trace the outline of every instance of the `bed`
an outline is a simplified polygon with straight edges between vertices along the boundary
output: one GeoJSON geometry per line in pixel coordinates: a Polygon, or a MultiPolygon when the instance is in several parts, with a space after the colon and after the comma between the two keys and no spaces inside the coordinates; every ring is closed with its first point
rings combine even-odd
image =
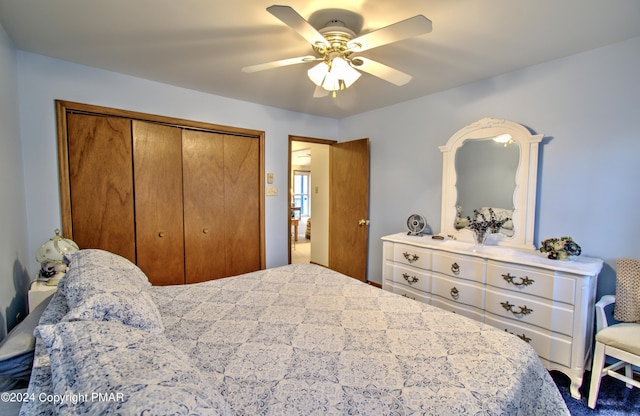
{"type": "Polygon", "coordinates": [[[532,348],[516,336],[466,318],[368,285],[320,266],[295,264],[197,284],[177,286],[151,286],[141,270],[122,258],[99,250],[82,250],[70,256],[70,269],[41,317],[36,332],[36,350],[32,375],[20,415],[81,414],[319,415],[324,414],[399,415],[560,415],[569,413],[558,390],[532,348]]]}

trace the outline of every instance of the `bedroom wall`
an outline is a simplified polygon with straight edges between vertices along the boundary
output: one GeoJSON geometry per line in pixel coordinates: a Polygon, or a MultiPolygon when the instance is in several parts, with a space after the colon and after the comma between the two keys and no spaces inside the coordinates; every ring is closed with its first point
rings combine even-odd
{"type": "Polygon", "coordinates": [[[16,314],[26,315],[26,301],[29,279],[26,269],[30,255],[27,249],[27,232],[25,194],[23,184],[23,166],[22,162],[18,108],[18,77],[16,53],[12,43],[4,29],[0,25],[0,127],[0,179],[0,239],[0,341],[17,322],[16,314]]]}
{"type": "MultiPolygon", "coordinates": [[[[267,268],[288,263],[287,218],[289,210],[287,193],[288,135],[334,138],[338,138],[338,121],[225,98],[58,60],[18,50],[19,90],[24,161],[30,166],[25,175],[27,214],[29,221],[28,252],[33,254],[41,244],[53,235],[54,230],[61,227],[60,216],[54,99],[58,99],[239,127],[265,131],[265,170],[274,174],[274,184],[279,190],[278,196],[266,196],[265,207],[267,268]]],[[[33,259],[28,266],[32,274],[39,266],[33,259]]]]}
{"type": "Polygon", "coordinates": [[[555,236],[570,235],[583,247],[583,255],[601,258],[606,262],[598,284],[598,295],[615,292],[615,259],[621,257],[640,257],[640,223],[636,209],[640,204],[640,193],[637,182],[640,177],[640,131],[637,123],[640,118],[640,37],[624,42],[531,67],[382,109],[341,120],[340,135],[344,140],[365,137],[371,138],[371,190],[369,280],[381,282],[381,236],[406,230],[406,218],[413,213],[423,214],[436,233],[440,230],[442,159],[438,146],[444,144],[459,129],[484,117],[514,120],[545,136],[540,153],[537,208],[536,241],[555,236]]]}

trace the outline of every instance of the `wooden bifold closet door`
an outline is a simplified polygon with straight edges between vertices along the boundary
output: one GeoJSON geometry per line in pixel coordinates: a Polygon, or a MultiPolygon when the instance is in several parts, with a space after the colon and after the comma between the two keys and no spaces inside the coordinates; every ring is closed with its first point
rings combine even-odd
{"type": "Polygon", "coordinates": [[[264,269],[264,235],[262,177],[262,138],[242,136],[116,116],[67,112],[64,121],[64,143],[59,142],[60,156],[61,192],[63,215],[63,234],[74,240],[82,248],[100,248],[122,255],[138,265],[155,285],[194,283],[264,269]]]}
{"type": "Polygon", "coordinates": [[[256,207],[260,205],[260,182],[257,173],[259,169],[259,148],[257,140],[245,137],[198,131],[184,130],[183,135],[183,166],[185,242],[187,282],[195,282],[250,272],[260,268],[260,241],[255,235],[260,219],[256,207]]]}
{"type": "Polygon", "coordinates": [[[180,283],[185,281],[184,263],[186,254],[184,250],[183,219],[182,140],[182,129],[175,127],[133,120],[133,155],[134,177],[137,265],[158,285],[180,283]]]}
{"type": "Polygon", "coordinates": [[[62,209],[63,220],[69,219],[67,227],[63,227],[63,235],[73,239],[81,248],[100,248],[120,255],[135,263],[136,259],[132,155],[131,126],[130,120],[119,118],[81,114],[70,114],[66,121],[68,143],[63,151],[59,152],[60,166],[64,167],[66,161],[67,173],[62,168],[60,174],[62,184],[66,178],[69,186],[61,186],[61,193],[66,194],[70,200],[70,206],[62,209]]]}
{"type": "Polygon", "coordinates": [[[196,131],[185,131],[183,137],[183,160],[184,206],[185,217],[184,224],[186,252],[191,255],[185,257],[185,267],[189,282],[197,282],[226,276],[225,263],[225,238],[224,181],[224,139],[217,134],[208,132],[196,131]]]}

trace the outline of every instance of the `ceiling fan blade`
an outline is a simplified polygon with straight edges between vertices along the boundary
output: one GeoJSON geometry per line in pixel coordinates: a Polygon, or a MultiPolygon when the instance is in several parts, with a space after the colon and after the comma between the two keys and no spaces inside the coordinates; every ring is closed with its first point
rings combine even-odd
{"type": "Polygon", "coordinates": [[[407,84],[412,78],[412,76],[400,71],[380,63],[367,58],[359,56],[352,58],[352,65],[357,69],[368,73],[393,84],[400,86],[407,84]]]}
{"type": "Polygon", "coordinates": [[[316,86],[313,94],[313,98],[319,98],[326,97],[328,94],[329,96],[329,91],[319,86],[316,86]]]}
{"type": "Polygon", "coordinates": [[[271,62],[249,66],[241,68],[244,73],[251,73],[270,69],[280,67],[291,65],[311,62],[323,59],[312,56],[305,56],[303,57],[290,58],[271,62]]]}
{"type": "Polygon", "coordinates": [[[329,46],[329,45],[325,38],[309,23],[292,8],[288,6],[273,5],[267,8],[268,13],[269,12],[288,26],[297,32],[313,45],[322,45],[329,46]]]}
{"type": "Polygon", "coordinates": [[[395,42],[412,37],[428,33],[432,31],[432,23],[429,19],[422,15],[418,15],[413,17],[390,25],[366,34],[349,41],[347,45],[349,49],[355,52],[360,52],[395,42]]]}

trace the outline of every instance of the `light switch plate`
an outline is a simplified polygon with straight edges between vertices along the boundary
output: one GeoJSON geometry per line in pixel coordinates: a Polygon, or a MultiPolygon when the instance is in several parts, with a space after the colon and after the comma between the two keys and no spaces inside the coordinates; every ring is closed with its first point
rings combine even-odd
{"type": "Polygon", "coordinates": [[[267,196],[276,196],[278,193],[278,191],[277,187],[273,186],[269,186],[271,187],[267,187],[266,192],[267,196]]]}

